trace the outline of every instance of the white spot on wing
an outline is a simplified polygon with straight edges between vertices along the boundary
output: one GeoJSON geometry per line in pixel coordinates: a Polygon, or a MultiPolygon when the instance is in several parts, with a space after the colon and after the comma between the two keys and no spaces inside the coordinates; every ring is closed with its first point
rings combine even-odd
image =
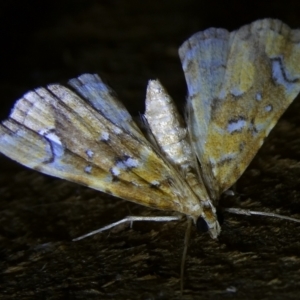
{"type": "Polygon", "coordinates": [[[125,165],[123,161],[119,160],[120,161],[117,161],[115,166],[113,166],[110,170],[112,174],[112,175],[117,176],[119,176],[120,175],[122,170],[127,170],[127,166],[125,165]]]}
{"type": "Polygon", "coordinates": [[[123,161],[119,161],[116,163],[116,167],[119,169],[126,170],[127,168],[127,167],[124,163],[123,161]]]}
{"type": "Polygon", "coordinates": [[[103,141],[108,141],[109,139],[109,133],[107,132],[102,132],[101,137],[100,135],[100,140],[103,141]]]}
{"type": "Polygon", "coordinates": [[[86,153],[89,158],[92,158],[94,154],[95,153],[91,150],[89,148],[86,152],[86,153]]]}
{"type": "Polygon", "coordinates": [[[126,157],[126,159],[122,160],[118,160],[115,165],[115,166],[112,167],[110,171],[111,171],[112,175],[117,176],[119,176],[121,173],[121,171],[125,170],[125,171],[129,169],[134,168],[138,166],[138,162],[137,160],[130,157],[126,157]]]}
{"type": "Polygon", "coordinates": [[[138,164],[138,160],[134,159],[129,157],[130,158],[127,158],[124,162],[125,165],[129,168],[133,168],[137,167],[139,163],[138,164]]]}
{"type": "Polygon", "coordinates": [[[92,170],[92,166],[88,165],[89,166],[86,166],[84,170],[86,174],[87,173],[90,174],[92,170]]]}
{"type": "Polygon", "coordinates": [[[256,99],[257,101],[261,101],[262,99],[262,94],[258,92],[256,95],[256,99]]]}
{"type": "Polygon", "coordinates": [[[119,176],[121,172],[120,173],[120,169],[116,166],[115,166],[111,168],[111,171],[112,175],[117,176],[119,176]]]}
{"type": "Polygon", "coordinates": [[[238,87],[233,87],[231,90],[231,94],[236,97],[238,97],[242,95],[243,95],[244,91],[243,91],[238,87]]]}
{"type": "Polygon", "coordinates": [[[227,131],[230,133],[237,131],[241,131],[245,126],[247,122],[243,119],[237,119],[239,120],[229,122],[229,123],[227,127],[227,131]]]}
{"type": "Polygon", "coordinates": [[[268,105],[264,108],[266,112],[270,112],[272,109],[272,105],[268,105]]]}

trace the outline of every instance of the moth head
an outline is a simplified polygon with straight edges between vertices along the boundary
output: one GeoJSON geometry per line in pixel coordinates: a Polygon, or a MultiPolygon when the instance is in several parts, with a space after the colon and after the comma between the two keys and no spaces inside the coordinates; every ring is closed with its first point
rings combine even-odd
{"type": "Polygon", "coordinates": [[[214,208],[210,210],[205,209],[202,215],[199,216],[196,221],[196,227],[198,231],[203,232],[208,232],[213,239],[217,239],[217,238],[221,231],[221,226],[219,225],[223,223],[223,216],[220,211],[216,211],[216,209],[214,208]]]}

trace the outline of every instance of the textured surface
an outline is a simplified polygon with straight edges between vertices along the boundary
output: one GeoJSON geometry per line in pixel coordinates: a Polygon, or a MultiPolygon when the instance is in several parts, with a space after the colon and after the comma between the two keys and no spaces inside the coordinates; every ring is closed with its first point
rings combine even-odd
{"type": "MultiPolygon", "coordinates": [[[[133,230],[124,228],[76,243],[70,242],[72,238],[109,223],[131,213],[138,214],[149,214],[148,210],[104,195],[82,187],[26,170],[1,157],[1,268],[4,272],[1,279],[1,297],[5,299],[31,299],[35,297],[51,299],[71,298],[76,299],[162,299],[179,298],[179,268],[183,244],[184,224],[134,224],[133,230]]],[[[185,94],[185,84],[177,53],[178,46],[189,36],[199,30],[212,26],[219,26],[232,30],[261,17],[279,17],[293,28],[297,27],[299,3],[291,1],[275,1],[272,7],[266,4],[253,5],[253,10],[239,1],[217,3],[193,1],[165,1],[163,6],[153,6],[149,1],[141,8],[138,1],[90,3],[77,10],[61,1],[60,6],[66,7],[65,12],[59,9],[59,19],[53,18],[52,23],[45,28],[34,23],[34,33],[24,33],[25,28],[10,28],[19,39],[9,53],[16,55],[10,60],[3,61],[1,71],[6,71],[5,81],[1,82],[3,92],[11,102],[1,116],[6,117],[9,106],[26,91],[42,84],[69,78],[84,72],[103,72],[126,105],[134,113],[142,111],[147,79],[158,77],[173,97],[182,104],[185,94]]],[[[223,298],[248,299],[299,299],[300,263],[299,225],[257,217],[230,216],[226,214],[219,242],[213,241],[206,235],[193,234],[188,256],[183,299],[223,298]]],[[[297,100],[285,114],[250,167],[237,183],[237,191],[240,196],[239,204],[256,209],[276,212],[299,217],[299,175],[300,146],[299,101],[297,100]]],[[[23,19],[37,21],[40,11],[36,7],[32,10],[36,15],[27,16],[23,19]]]]}

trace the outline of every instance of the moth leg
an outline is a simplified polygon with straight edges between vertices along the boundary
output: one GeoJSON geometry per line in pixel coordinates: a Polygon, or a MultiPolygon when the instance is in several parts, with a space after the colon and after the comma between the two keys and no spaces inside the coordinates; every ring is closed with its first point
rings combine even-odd
{"type": "Polygon", "coordinates": [[[225,208],[224,211],[235,214],[245,215],[249,216],[254,215],[264,216],[277,218],[294,222],[296,222],[300,223],[300,219],[298,219],[286,216],[273,213],[257,211],[253,211],[248,209],[234,208],[225,208]]]}
{"type": "Polygon", "coordinates": [[[144,221],[164,222],[177,221],[179,220],[183,217],[179,215],[177,216],[128,216],[123,219],[120,220],[98,229],[76,238],[71,241],[78,241],[85,238],[104,231],[110,229],[119,225],[127,222],[144,221]]]}
{"type": "Polygon", "coordinates": [[[188,218],[187,221],[187,226],[184,239],[184,246],[181,263],[180,274],[180,287],[181,295],[183,295],[183,287],[184,281],[183,283],[184,278],[185,260],[186,262],[187,253],[190,240],[191,230],[192,222],[192,218],[188,218]]]}

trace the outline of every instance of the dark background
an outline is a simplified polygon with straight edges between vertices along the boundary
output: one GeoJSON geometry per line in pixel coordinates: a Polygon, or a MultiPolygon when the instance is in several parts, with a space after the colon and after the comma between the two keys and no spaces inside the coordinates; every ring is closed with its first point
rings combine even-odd
{"type": "MultiPolygon", "coordinates": [[[[85,72],[98,72],[114,89],[133,115],[143,112],[147,79],[159,78],[181,108],[184,104],[186,87],[177,52],[179,45],[192,34],[211,26],[233,30],[256,19],[268,17],[279,18],[293,28],[300,27],[300,1],[216,1],[170,0],[160,1],[118,0],[96,1],[86,0],[28,1],[7,1],[0,4],[0,31],[1,36],[0,59],[1,119],[6,117],[15,100],[28,90],[48,83],[61,82],[85,72]]],[[[72,242],[71,239],[131,214],[140,215],[162,215],[163,212],[153,211],[65,181],[48,177],[27,169],[1,156],[0,161],[0,299],[180,299],[179,274],[185,223],[154,224],[135,223],[132,229],[125,226],[78,242],[72,242]]],[[[213,241],[206,235],[193,232],[186,265],[184,299],[299,299],[300,293],[300,226],[295,223],[258,217],[233,216],[225,214],[225,221],[219,241],[213,241]]],[[[291,106],[280,121],[251,165],[236,185],[238,205],[255,209],[280,213],[300,218],[300,103],[298,98],[291,106]]]]}

